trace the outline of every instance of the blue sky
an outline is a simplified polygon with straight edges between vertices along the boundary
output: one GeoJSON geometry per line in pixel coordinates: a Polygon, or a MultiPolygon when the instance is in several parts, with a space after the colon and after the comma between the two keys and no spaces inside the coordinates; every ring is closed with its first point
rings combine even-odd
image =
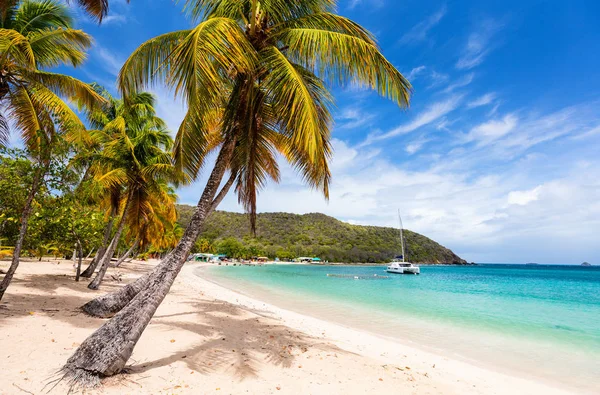
{"type": "MultiPolygon", "coordinates": [[[[600,50],[600,3],[593,1],[509,1],[348,0],[339,2],[339,12],[364,25],[376,35],[384,53],[413,83],[414,93],[410,110],[401,110],[370,92],[349,87],[334,89],[337,104],[333,137],[335,156],[332,165],[334,179],[330,202],[305,187],[291,169],[283,165],[281,184],[269,186],[258,198],[259,211],[322,212],[351,223],[396,226],[395,209],[402,210],[405,226],[437,240],[470,261],[495,262],[600,263],[600,149],[600,50]]],[[[110,87],[124,59],[142,42],[164,32],[187,28],[191,24],[181,15],[181,7],[170,1],[112,0],[110,15],[101,27],[82,17],[78,25],[96,38],[86,66],[69,72],[86,81],[96,81],[110,87]]],[[[176,130],[184,110],[164,89],[156,86],[160,114],[176,130]]],[[[180,190],[180,202],[194,204],[202,191],[202,179],[194,185],[180,190]]],[[[233,195],[225,199],[221,209],[241,211],[233,195]]]]}

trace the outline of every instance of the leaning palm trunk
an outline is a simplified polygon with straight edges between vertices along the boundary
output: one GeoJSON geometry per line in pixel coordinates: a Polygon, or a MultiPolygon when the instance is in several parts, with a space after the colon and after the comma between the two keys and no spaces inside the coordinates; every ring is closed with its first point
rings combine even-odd
{"type": "Polygon", "coordinates": [[[111,212],[111,216],[105,230],[103,242],[89,266],[84,271],[81,275],[82,277],[89,278],[93,275],[100,261],[103,257],[106,251],[109,240],[112,232],[114,220],[114,214],[111,212]]]}
{"type": "Polygon", "coordinates": [[[117,262],[114,266],[115,267],[119,267],[137,248],[140,242],[140,238],[139,235],[136,239],[136,240],[132,246],[117,262]]]}
{"type": "MultiPolygon", "coordinates": [[[[82,308],[89,315],[100,318],[109,318],[113,316],[127,305],[139,292],[147,287],[151,278],[163,269],[162,265],[158,265],[151,271],[132,283],[128,284],[117,291],[96,298],[85,304],[82,308]]],[[[228,180],[214,199],[212,203],[208,214],[215,210],[227,194],[235,181],[236,175],[232,173],[228,180]]]]}
{"type": "Polygon", "coordinates": [[[97,385],[101,377],[111,376],[121,371],[130,357],[137,342],[169,290],[185,262],[200,232],[202,224],[209,213],[213,200],[231,157],[236,141],[231,141],[224,144],[220,152],[213,170],[189,224],[177,247],[165,258],[151,277],[147,285],[129,304],[84,341],[69,359],[62,370],[67,378],[74,384],[97,385]]]}
{"type": "Polygon", "coordinates": [[[109,266],[120,239],[122,233],[124,229],[127,215],[129,208],[131,204],[132,197],[132,193],[130,193],[127,200],[123,213],[121,217],[117,231],[100,262],[99,261],[100,269],[96,276],[93,280],[88,286],[89,289],[97,290],[98,289],[109,266]]]}
{"type": "Polygon", "coordinates": [[[81,267],[83,256],[83,250],[81,245],[81,241],[77,240],[76,245],[77,247],[76,252],[78,256],[78,262],[76,268],[76,280],[78,283],[80,279],[81,267]]]}
{"type": "Polygon", "coordinates": [[[24,207],[21,219],[21,223],[18,238],[16,242],[11,264],[8,271],[0,284],[0,300],[1,300],[9,285],[19,265],[20,257],[28,226],[29,217],[30,217],[32,209],[33,201],[40,187],[47,168],[42,169],[38,169],[35,173],[31,188],[24,207]]]}

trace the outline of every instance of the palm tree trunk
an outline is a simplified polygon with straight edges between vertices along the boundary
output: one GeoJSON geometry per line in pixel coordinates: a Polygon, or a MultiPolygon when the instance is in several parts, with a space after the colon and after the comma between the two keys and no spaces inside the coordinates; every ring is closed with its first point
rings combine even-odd
{"type": "Polygon", "coordinates": [[[226,183],[223,186],[221,190],[213,200],[209,214],[216,210],[216,209],[228,193],[236,178],[236,174],[232,172],[226,183]]]}
{"type": "MultiPolygon", "coordinates": [[[[160,264],[150,272],[141,277],[136,281],[125,286],[114,292],[103,295],[96,298],[85,304],[82,308],[89,315],[100,318],[109,318],[113,316],[128,304],[141,290],[146,288],[151,277],[161,269],[160,264]]],[[[232,174],[217,196],[213,200],[208,214],[212,213],[218,206],[229,191],[235,180],[236,176],[232,174]]]]}
{"type": "Polygon", "coordinates": [[[115,215],[113,210],[110,218],[105,230],[103,241],[102,245],[101,245],[91,263],[81,275],[82,277],[89,278],[93,275],[99,262],[103,257],[106,251],[107,246],[113,229],[114,219],[115,215]]]}
{"type": "Polygon", "coordinates": [[[80,277],[81,267],[83,256],[83,250],[81,244],[81,243],[78,239],[77,241],[77,248],[78,262],[76,270],[76,281],[78,282],[80,281],[80,277]]]}
{"type": "Polygon", "coordinates": [[[27,230],[29,218],[31,214],[32,210],[33,201],[41,185],[43,179],[47,170],[47,166],[42,169],[42,168],[36,170],[31,187],[22,213],[21,222],[18,239],[17,239],[13,253],[12,261],[8,271],[0,284],[0,301],[9,286],[19,264],[20,256],[27,230]]]}
{"type": "Polygon", "coordinates": [[[211,205],[232,155],[236,140],[232,139],[224,144],[188,227],[177,246],[161,263],[157,268],[156,273],[152,275],[147,285],[129,304],[84,341],[70,358],[62,369],[66,377],[74,384],[85,384],[92,385],[97,384],[101,377],[111,376],[118,373],[123,369],[140,337],[166,295],[184,264],[200,232],[202,224],[209,213],[211,205]]]}
{"type": "Polygon", "coordinates": [[[117,231],[100,262],[99,261],[100,269],[96,276],[93,280],[88,286],[89,289],[97,290],[98,289],[109,266],[115,251],[118,245],[120,238],[125,226],[127,214],[131,203],[132,197],[132,193],[130,193],[127,198],[127,201],[122,215],[119,223],[117,231]]]}
{"type": "Polygon", "coordinates": [[[114,266],[115,267],[119,267],[134,251],[138,246],[141,238],[138,236],[135,241],[131,248],[120,258],[114,266]]]}
{"type": "Polygon", "coordinates": [[[86,257],[87,260],[90,256],[91,256],[94,251],[94,248],[92,248],[86,257]]]}

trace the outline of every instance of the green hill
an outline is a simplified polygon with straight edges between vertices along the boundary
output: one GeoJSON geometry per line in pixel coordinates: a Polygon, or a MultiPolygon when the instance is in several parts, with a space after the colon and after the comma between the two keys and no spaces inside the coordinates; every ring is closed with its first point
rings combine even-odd
{"type": "MultiPolygon", "coordinates": [[[[301,256],[318,256],[325,262],[367,263],[386,262],[401,252],[398,230],[394,228],[352,225],[319,213],[301,215],[286,213],[263,213],[258,215],[256,237],[251,236],[247,215],[221,211],[216,211],[208,218],[197,244],[197,250],[209,250],[230,255],[265,255],[273,258],[278,257],[283,259],[301,256]]],[[[451,251],[432,240],[417,233],[406,230],[405,234],[407,258],[414,263],[433,263],[466,264],[466,262],[451,251]]],[[[186,205],[178,205],[179,222],[183,227],[188,224],[194,208],[186,205]]]]}

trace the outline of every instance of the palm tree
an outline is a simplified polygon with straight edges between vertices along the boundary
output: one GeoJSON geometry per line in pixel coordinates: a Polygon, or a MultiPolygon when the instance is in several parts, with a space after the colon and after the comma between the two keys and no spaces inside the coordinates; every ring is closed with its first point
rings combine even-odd
{"type": "Polygon", "coordinates": [[[211,147],[210,134],[214,112],[219,113],[218,156],[188,227],[177,246],[147,278],[143,287],[125,307],[83,342],[63,368],[65,375],[75,383],[97,383],[99,377],[114,375],[122,370],[140,336],[169,290],[185,261],[211,208],[221,182],[228,169],[234,174],[238,196],[253,217],[256,205],[256,194],[267,178],[279,178],[275,155],[278,151],[298,169],[308,184],[328,195],[330,176],[328,164],[330,156],[331,97],[326,83],[350,84],[374,89],[403,107],[409,103],[410,84],[380,52],[371,34],[357,24],[333,13],[335,0],[190,0],[185,3],[189,14],[200,21],[195,28],[166,34],[150,40],[137,49],[124,65],[118,83],[126,96],[156,81],[163,81],[187,102],[188,112],[179,130],[176,145],[178,165],[192,175],[197,173],[211,147]]]}
{"type": "Polygon", "coordinates": [[[82,122],[62,97],[77,101],[80,105],[90,108],[103,101],[89,86],[71,77],[42,70],[64,64],[79,65],[85,60],[85,51],[90,45],[90,37],[82,31],[71,28],[72,20],[64,5],[54,0],[24,0],[26,1],[4,3],[0,9],[0,146],[7,142],[9,131],[9,119],[21,134],[26,150],[36,164],[36,168],[31,188],[22,213],[19,236],[15,245],[11,267],[0,285],[0,300],[6,290],[18,266],[32,205],[52,159],[53,152],[59,145],[64,134],[71,131],[84,129],[82,122]]]}
{"type": "MultiPolygon", "coordinates": [[[[91,170],[97,180],[103,183],[108,191],[121,191],[122,201],[122,214],[113,239],[98,262],[100,269],[96,277],[89,285],[90,290],[98,288],[108,268],[126,224],[139,229],[147,222],[153,211],[152,203],[165,196],[163,188],[163,181],[176,180],[171,153],[166,151],[171,149],[173,141],[163,121],[156,116],[154,108],[155,98],[147,93],[139,93],[117,102],[113,119],[106,123],[103,129],[95,133],[103,142],[102,151],[98,153],[91,170]]],[[[90,118],[95,119],[97,124],[104,123],[106,113],[90,114],[90,118]]]]}
{"type": "Polygon", "coordinates": [[[156,192],[149,196],[149,210],[146,210],[145,215],[128,217],[126,239],[134,240],[131,246],[123,256],[121,256],[115,265],[116,268],[139,248],[146,249],[151,246],[154,250],[159,251],[166,248],[174,248],[181,236],[176,237],[179,228],[176,223],[177,215],[175,204],[177,200],[177,196],[173,187],[163,181],[158,181],[156,192]]]}
{"type": "MultiPolygon", "coordinates": [[[[106,225],[103,241],[91,263],[80,276],[90,278],[94,273],[100,261],[104,257],[110,242],[115,219],[118,215],[125,185],[118,182],[107,182],[101,175],[106,166],[99,166],[107,160],[114,165],[115,162],[103,157],[104,146],[114,139],[118,139],[121,133],[113,130],[115,126],[121,127],[130,123],[139,123],[141,119],[149,118],[159,123],[164,127],[161,120],[156,117],[154,106],[155,99],[148,93],[132,95],[127,102],[114,98],[104,87],[94,83],[90,86],[106,100],[105,105],[86,112],[89,125],[95,130],[83,130],[80,134],[70,134],[70,140],[77,148],[77,153],[71,162],[72,166],[78,169],[84,174],[78,188],[86,191],[91,200],[95,200],[107,207],[108,221],[106,225]],[[94,173],[96,177],[92,177],[94,173]]],[[[129,166],[125,163],[120,163],[124,166],[129,166]]]]}

